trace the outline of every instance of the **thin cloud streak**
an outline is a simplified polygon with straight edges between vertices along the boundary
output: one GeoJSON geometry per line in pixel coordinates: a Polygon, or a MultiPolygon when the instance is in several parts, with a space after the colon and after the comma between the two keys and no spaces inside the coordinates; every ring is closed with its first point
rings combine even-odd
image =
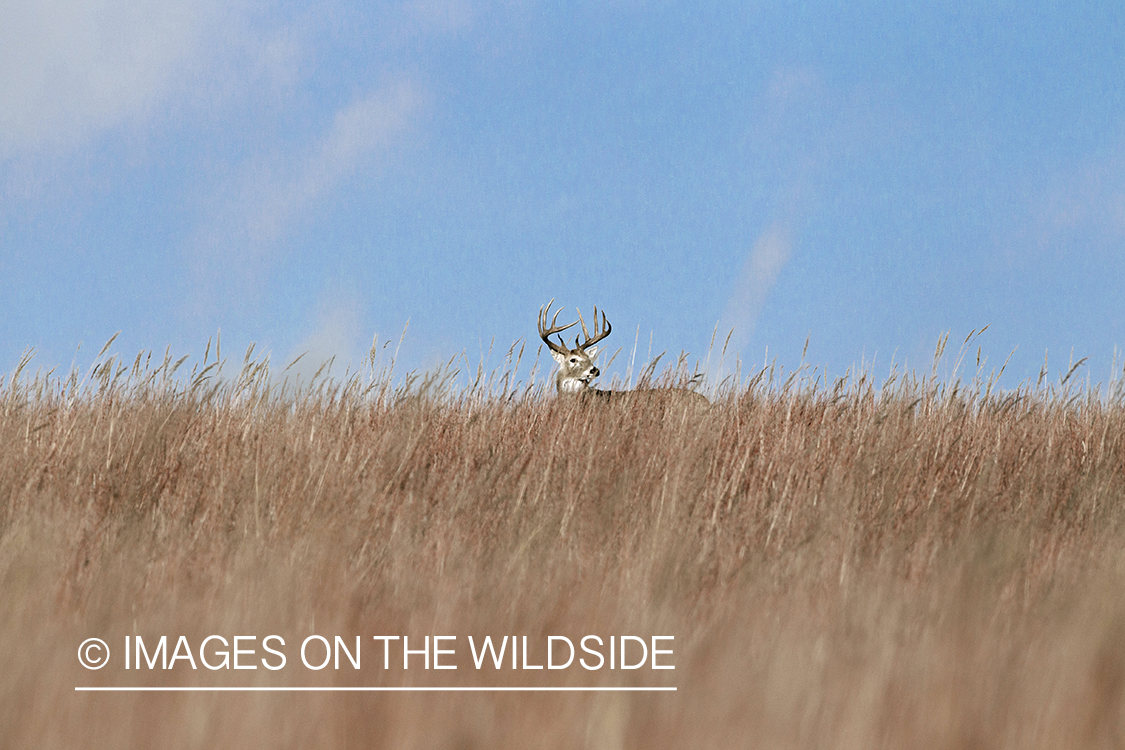
{"type": "Polygon", "coordinates": [[[209,216],[189,242],[188,251],[196,276],[195,315],[210,316],[223,312],[218,306],[252,303],[278,256],[288,233],[330,192],[371,160],[389,151],[407,132],[426,98],[416,85],[404,79],[361,97],[336,112],[329,130],[313,144],[298,152],[276,152],[266,159],[249,162],[212,199],[209,216]],[[223,288],[225,303],[215,292],[223,288]]]}
{"type": "Polygon", "coordinates": [[[757,240],[748,254],[730,295],[720,321],[720,331],[732,332],[730,340],[730,351],[743,351],[748,343],[771,290],[792,255],[793,243],[790,227],[784,222],[778,222],[767,228],[757,240]]]}
{"type": "Polygon", "coordinates": [[[301,340],[289,353],[283,365],[285,369],[284,379],[293,384],[309,384],[317,373],[341,375],[347,367],[358,365],[363,328],[361,324],[363,306],[357,296],[339,289],[331,289],[331,295],[325,295],[323,303],[316,315],[315,329],[301,340]]]}
{"type": "MultiPolygon", "coordinates": [[[[300,165],[292,174],[278,174],[274,167],[252,172],[243,188],[247,246],[254,248],[257,253],[267,252],[309,206],[355,171],[363,160],[388,148],[408,127],[411,117],[421,104],[422,96],[410,82],[399,82],[351,103],[336,113],[332,128],[306,157],[294,159],[300,165]]],[[[282,163],[295,161],[287,158],[282,163]]]]}

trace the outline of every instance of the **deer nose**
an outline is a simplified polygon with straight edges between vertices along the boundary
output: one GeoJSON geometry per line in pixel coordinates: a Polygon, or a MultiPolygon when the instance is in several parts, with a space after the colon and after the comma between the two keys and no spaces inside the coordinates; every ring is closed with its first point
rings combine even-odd
{"type": "Polygon", "coordinates": [[[592,376],[596,377],[600,375],[600,370],[596,367],[592,367],[591,372],[592,376]]]}

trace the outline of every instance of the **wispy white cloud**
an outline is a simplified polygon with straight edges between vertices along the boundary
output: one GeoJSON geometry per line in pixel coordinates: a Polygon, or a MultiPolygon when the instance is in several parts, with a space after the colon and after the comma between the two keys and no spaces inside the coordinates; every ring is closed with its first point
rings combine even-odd
{"type": "Polygon", "coordinates": [[[1057,176],[1051,189],[1035,200],[1035,245],[1042,251],[1049,250],[1057,254],[1103,252],[1120,253],[1120,241],[1125,238],[1125,138],[1117,146],[1062,175],[1057,176]]]}
{"type": "Polygon", "coordinates": [[[285,361],[285,378],[290,382],[308,384],[321,368],[331,361],[331,367],[325,367],[323,374],[333,373],[339,375],[350,365],[357,365],[361,354],[362,334],[362,304],[355,295],[335,288],[330,295],[326,295],[316,315],[313,330],[300,341],[290,352],[285,361]]]}
{"type": "Polygon", "coordinates": [[[841,108],[818,71],[810,67],[791,68],[781,67],[774,70],[759,98],[758,113],[748,129],[748,138],[759,144],[769,144],[769,154],[763,148],[762,163],[773,165],[762,177],[777,186],[771,201],[773,217],[750,246],[730,292],[720,320],[720,331],[731,335],[727,347],[730,352],[743,353],[752,336],[775,283],[791,258],[795,244],[795,234],[817,193],[818,178],[833,167],[838,158],[835,154],[851,145],[834,143],[833,139],[842,137],[837,133],[826,137],[810,131],[810,123],[824,117],[826,112],[841,113],[841,108]]]}
{"type": "Polygon", "coordinates": [[[331,126],[323,136],[303,151],[274,153],[264,161],[254,161],[235,180],[236,200],[232,203],[224,201],[225,216],[220,219],[227,237],[238,239],[236,244],[221,250],[258,256],[270,251],[297,219],[322,196],[355,171],[367,159],[387,149],[408,127],[412,116],[423,101],[418,88],[407,81],[401,81],[361,97],[336,112],[331,126]]]}
{"type": "Polygon", "coordinates": [[[286,61],[294,52],[283,41],[246,22],[247,7],[239,0],[39,0],[0,3],[0,159],[46,151],[70,151],[103,131],[125,123],[145,121],[160,105],[178,97],[227,86],[231,80],[257,79],[265,72],[292,68],[286,61]]]}
{"type": "Polygon", "coordinates": [[[727,332],[732,331],[730,345],[733,351],[741,351],[748,342],[771,290],[780,274],[790,259],[793,248],[791,230],[786,222],[778,222],[767,228],[759,237],[749,252],[732,290],[720,322],[720,330],[727,332]]]}
{"type": "Polygon", "coordinates": [[[75,140],[144,110],[162,95],[175,71],[185,65],[198,40],[206,13],[204,4],[174,0],[134,3],[107,1],[43,0],[35,2],[11,2],[0,5],[0,156],[22,148],[34,148],[75,140]]]}
{"type": "Polygon", "coordinates": [[[250,158],[212,197],[204,220],[187,247],[197,275],[196,285],[200,292],[195,303],[209,308],[215,304],[215,290],[224,289],[228,299],[243,299],[256,293],[261,278],[269,272],[286,235],[334,188],[380,155],[387,153],[408,130],[425,97],[417,86],[403,79],[360,97],[335,113],[331,127],[312,143],[292,148],[279,147],[264,158],[250,158]]]}
{"type": "Polygon", "coordinates": [[[107,143],[125,144],[130,160],[150,158],[148,135],[168,126],[200,129],[201,121],[224,122],[231,113],[264,100],[271,106],[287,100],[300,81],[301,61],[308,58],[308,33],[298,19],[252,12],[256,0],[30,0],[26,2],[0,2],[0,206],[44,206],[54,199],[101,188],[87,169],[94,161],[84,158],[113,152],[104,148],[107,143]]]}

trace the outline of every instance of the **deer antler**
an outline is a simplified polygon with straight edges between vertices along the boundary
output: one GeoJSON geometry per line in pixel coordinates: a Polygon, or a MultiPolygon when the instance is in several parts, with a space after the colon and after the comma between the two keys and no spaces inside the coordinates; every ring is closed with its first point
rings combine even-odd
{"type": "MultiPolygon", "coordinates": [[[[570,353],[560,335],[560,344],[555,344],[548,337],[570,328],[578,323],[578,320],[567,325],[561,326],[556,326],[557,318],[563,309],[556,311],[554,317],[552,318],[550,327],[546,326],[547,317],[554,302],[553,298],[546,307],[541,308],[538,323],[538,331],[541,338],[551,350],[559,354],[566,355],[570,353]]],[[[585,327],[583,323],[584,332],[585,327]]]]}
{"type": "Polygon", "coordinates": [[[576,348],[584,350],[589,346],[594,344],[600,341],[609,335],[612,330],[603,310],[602,315],[602,329],[599,333],[598,318],[598,311],[595,305],[593,318],[594,328],[594,335],[591,337],[580,311],[578,311],[579,319],[584,337],[586,338],[585,342],[579,344],[576,337],[576,348]]]}

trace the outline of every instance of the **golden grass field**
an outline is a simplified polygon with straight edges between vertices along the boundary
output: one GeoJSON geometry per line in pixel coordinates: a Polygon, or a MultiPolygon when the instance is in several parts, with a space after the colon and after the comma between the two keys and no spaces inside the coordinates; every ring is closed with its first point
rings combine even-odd
{"type": "Polygon", "coordinates": [[[785,382],[768,372],[715,391],[711,410],[684,409],[674,398],[586,404],[502,379],[458,390],[438,377],[393,386],[386,372],[282,392],[263,363],[249,357],[241,373],[224,380],[205,360],[186,376],[170,364],[105,360],[87,377],[9,376],[0,387],[0,742],[3,748],[681,748],[1112,748],[1125,746],[1125,406],[1119,394],[1038,384],[1000,393],[987,383],[898,376],[875,384],[866,374],[826,384],[803,375],[785,382]],[[672,670],[474,668],[466,638],[527,636],[537,664],[550,635],[587,636],[670,636],[672,670]],[[192,668],[183,658],[170,669],[123,669],[125,637],[185,639],[191,650],[211,635],[258,637],[283,636],[288,665],[280,671],[192,668]],[[671,687],[675,692],[314,692],[135,693],[75,692],[75,686],[160,686],[671,687]],[[457,670],[425,670],[418,654],[404,671],[394,650],[387,670],[377,635],[450,636],[457,670]],[[308,670],[299,663],[299,643],[310,634],[362,640],[363,668],[308,670]],[[107,669],[87,671],[75,659],[80,642],[102,637],[113,654],[107,669]]]}

